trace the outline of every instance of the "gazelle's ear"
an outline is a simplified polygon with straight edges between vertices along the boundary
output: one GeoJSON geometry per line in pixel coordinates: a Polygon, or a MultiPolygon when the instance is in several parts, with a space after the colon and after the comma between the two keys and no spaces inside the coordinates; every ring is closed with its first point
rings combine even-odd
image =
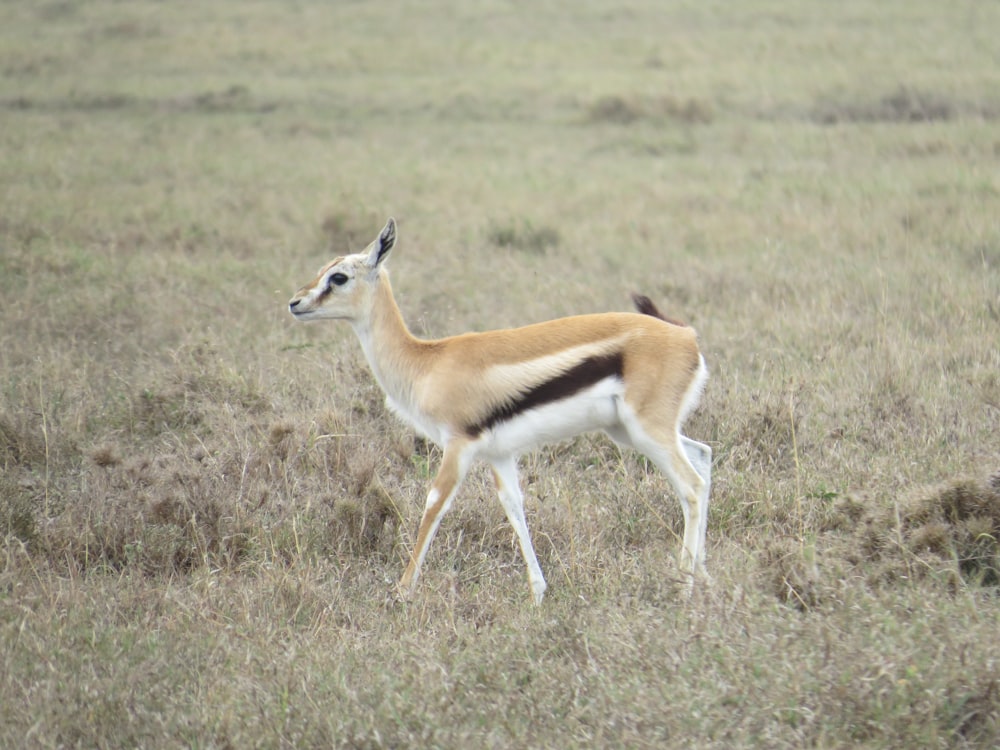
{"type": "Polygon", "coordinates": [[[374,269],[378,267],[385,259],[394,245],[396,238],[396,227],[394,219],[390,217],[381,232],[379,236],[369,247],[369,253],[365,263],[369,268],[374,269]]]}

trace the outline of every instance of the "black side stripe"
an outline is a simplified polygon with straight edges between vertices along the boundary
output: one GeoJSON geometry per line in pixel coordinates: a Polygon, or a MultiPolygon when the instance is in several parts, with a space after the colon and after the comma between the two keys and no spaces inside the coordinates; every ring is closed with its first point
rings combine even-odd
{"type": "Polygon", "coordinates": [[[622,377],[624,357],[620,351],[611,354],[589,357],[560,375],[537,385],[523,392],[514,400],[495,409],[480,421],[467,427],[465,432],[473,438],[503,422],[507,421],[528,410],[572,396],[584,389],[608,377],[622,377]]]}

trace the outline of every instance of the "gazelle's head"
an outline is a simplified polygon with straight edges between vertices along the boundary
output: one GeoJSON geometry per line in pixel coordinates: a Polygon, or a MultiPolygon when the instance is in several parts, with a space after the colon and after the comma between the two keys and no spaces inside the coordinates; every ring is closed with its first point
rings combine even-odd
{"type": "Polygon", "coordinates": [[[365,317],[370,311],[372,297],[382,264],[395,243],[396,236],[394,219],[390,218],[377,238],[362,252],[338,258],[326,265],[310,283],[298,290],[289,303],[289,310],[298,320],[331,319],[341,319],[354,321],[365,317]]]}

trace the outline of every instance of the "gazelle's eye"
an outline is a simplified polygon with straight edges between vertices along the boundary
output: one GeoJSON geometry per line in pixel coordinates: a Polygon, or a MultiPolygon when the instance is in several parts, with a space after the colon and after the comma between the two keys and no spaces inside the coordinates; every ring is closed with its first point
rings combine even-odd
{"type": "Polygon", "coordinates": [[[348,276],[340,272],[332,274],[329,278],[329,282],[334,285],[340,286],[344,284],[348,281],[348,276]]]}

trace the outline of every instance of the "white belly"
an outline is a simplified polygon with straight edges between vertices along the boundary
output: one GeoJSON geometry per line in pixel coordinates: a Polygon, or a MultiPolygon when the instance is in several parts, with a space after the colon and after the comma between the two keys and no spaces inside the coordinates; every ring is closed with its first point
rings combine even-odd
{"type": "Polygon", "coordinates": [[[485,458],[518,455],[541,445],[570,438],[585,432],[608,429],[619,423],[618,402],[624,392],[624,384],[618,378],[608,378],[567,398],[525,411],[506,421],[499,423],[481,435],[476,453],[485,458]]]}

